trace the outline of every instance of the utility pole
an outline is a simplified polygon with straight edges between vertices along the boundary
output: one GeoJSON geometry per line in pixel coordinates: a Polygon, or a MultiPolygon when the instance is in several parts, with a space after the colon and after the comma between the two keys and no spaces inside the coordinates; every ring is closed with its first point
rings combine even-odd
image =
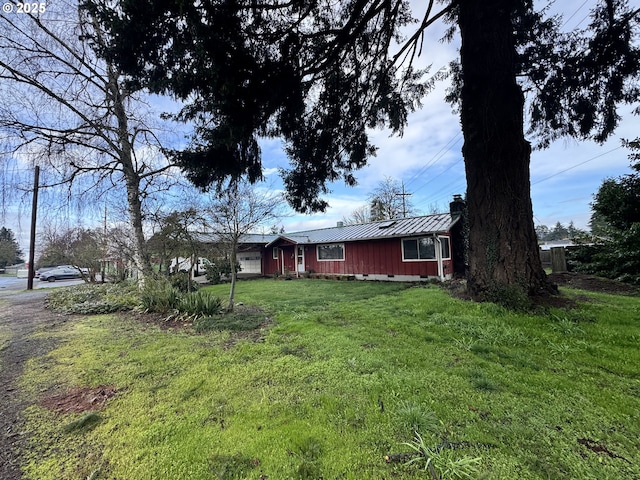
{"type": "Polygon", "coordinates": [[[411,193],[406,193],[405,190],[404,181],[402,181],[402,193],[396,193],[397,196],[401,196],[402,198],[403,218],[406,218],[406,197],[412,195],[411,193]]]}
{"type": "Polygon", "coordinates": [[[27,290],[33,290],[33,286],[35,274],[34,262],[35,256],[35,243],[36,231],[37,209],[38,200],[39,176],[40,168],[36,164],[34,174],[34,183],[32,207],[31,227],[30,236],[29,264],[27,282],[27,290]]]}

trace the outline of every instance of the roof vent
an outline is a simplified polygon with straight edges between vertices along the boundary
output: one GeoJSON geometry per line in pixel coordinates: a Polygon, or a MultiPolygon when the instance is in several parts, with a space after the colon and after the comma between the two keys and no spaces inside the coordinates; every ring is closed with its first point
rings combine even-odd
{"type": "Polygon", "coordinates": [[[342,221],[338,221],[337,223],[337,227],[339,228],[344,227],[344,222],[342,221]]]}

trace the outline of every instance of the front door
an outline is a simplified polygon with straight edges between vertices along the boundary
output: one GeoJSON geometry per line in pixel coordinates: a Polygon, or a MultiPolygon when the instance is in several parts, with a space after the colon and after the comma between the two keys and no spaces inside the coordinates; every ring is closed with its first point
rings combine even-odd
{"type": "Polygon", "coordinates": [[[297,246],[296,249],[297,255],[296,253],[297,263],[297,273],[304,273],[305,271],[304,251],[304,247],[302,246],[297,246]]]}

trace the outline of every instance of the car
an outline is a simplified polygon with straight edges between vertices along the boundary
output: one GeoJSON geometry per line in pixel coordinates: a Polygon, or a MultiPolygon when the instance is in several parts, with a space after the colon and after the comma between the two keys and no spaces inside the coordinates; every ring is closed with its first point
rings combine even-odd
{"type": "Polygon", "coordinates": [[[89,274],[89,268],[83,267],[79,267],[72,265],[58,265],[58,266],[54,268],[66,268],[78,270],[82,272],[82,274],[87,275],[89,274]]]}
{"type": "Polygon", "coordinates": [[[81,278],[81,273],[79,269],[72,267],[57,267],[50,270],[45,271],[40,273],[39,280],[53,282],[57,280],[66,279],[81,278]]]}

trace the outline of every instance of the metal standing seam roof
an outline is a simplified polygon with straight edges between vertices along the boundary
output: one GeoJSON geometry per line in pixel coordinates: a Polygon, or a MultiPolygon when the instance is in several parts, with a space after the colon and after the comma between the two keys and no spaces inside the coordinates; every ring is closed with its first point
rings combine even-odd
{"type": "Polygon", "coordinates": [[[347,225],[313,230],[282,234],[267,245],[268,246],[279,239],[289,240],[294,243],[301,244],[333,243],[351,241],[357,241],[431,234],[447,232],[457,222],[458,217],[454,218],[448,213],[438,214],[418,217],[397,219],[374,222],[365,224],[347,225]]]}
{"type": "MultiPolygon", "coordinates": [[[[260,244],[265,245],[279,238],[279,234],[259,234],[250,233],[241,235],[239,243],[246,244],[260,244]]],[[[199,241],[211,243],[219,242],[222,235],[214,233],[207,233],[199,232],[194,235],[199,241]]]]}

